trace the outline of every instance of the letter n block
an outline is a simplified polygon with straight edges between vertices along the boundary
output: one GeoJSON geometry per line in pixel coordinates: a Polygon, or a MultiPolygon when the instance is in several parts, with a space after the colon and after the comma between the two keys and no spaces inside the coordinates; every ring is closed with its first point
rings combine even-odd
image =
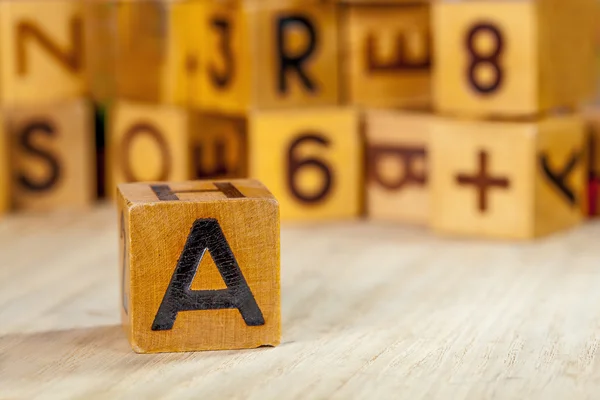
{"type": "Polygon", "coordinates": [[[436,110],[445,113],[479,116],[533,116],[557,108],[567,107],[573,109],[594,97],[596,77],[592,30],[596,23],[595,0],[556,1],[552,0],[498,1],[476,0],[471,1],[434,1],[432,23],[435,33],[434,67],[433,81],[436,110]]]}
{"type": "Polygon", "coordinates": [[[119,222],[121,234],[122,321],[132,347],[138,353],[254,348],[265,345],[277,345],[280,341],[280,242],[278,203],[268,190],[256,180],[233,180],[229,181],[199,181],[175,183],[137,183],[120,185],[118,191],[119,222]]]}
{"type": "Polygon", "coordinates": [[[84,23],[83,2],[67,0],[27,0],[23,1],[0,1],[0,57],[2,64],[0,71],[0,99],[5,104],[27,104],[63,100],[86,95],[84,52],[84,23]]]}
{"type": "Polygon", "coordinates": [[[431,42],[430,15],[431,5],[427,2],[397,2],[373,3],[366,2],[349,4],[343,8],[341,46],[344,61],[341,66],[344,72],[342,90],[346,90],[345,99],[348,103],[365,106],[400,106],[421,107],[430,105],[431,95],[431,42]]]}
{"type": "Polygon", "coordinates": [[[202,50],[199,77],[192,85],[196,85],[192,92],[201,94],[199,98],[194,98],[194,105],[204,110],[238,113],[256,109],[262,109],[336,105],[338,101],[338,53],[337,6],[332,2],[314,1],[226,1],[200,2],[196,19],[202,50]]]}
{"type": "Polygon", "coordinates": [[[261,180],[267,184],[280,201],[283,219],[300,220],[337,219],[357,217],[362,210],[362,149],[363,145],[359,130],[359,119],[356,111],[343,108],[292,110],[253,113],[250,118],[250,176],[261,180]]]}
{"type": "Polygon", "coordinates": [[[89,205],[96,197],[96,174],[95,139],[93,125],[93,108],[89,102],[82,99],[69,101],[45,105],[12,107],[5,112],[6,128],[10,143],[10,152],[12,176],[12,184],[11,193],[14,205],[20,209],[47,210],[56,208],[89,205]]]}
{"type": "Polygon", "coordinates": [[[586,170],[587,164],[584,122],[582,116],[562,116],[531,122],[466,121],[445,119],[434,123],[431,150],[432,223],[435,229],[440,232],[514,239],[527,239],[547,234],[579,224],[583,220],[582,204],[586,201],[586,170]]]}
{"type": "Polygon", "coordinates": [[[430,211],[430,194],[428,178],[428,156],[430,131],[435,118],[431,114],[397,111],[371,110],[365,114],[365,123],[367,142],[366,158],[367,178],[366,192],[368,217],[382,220],[391,220],[421,224],[428,224],[430,211]]]}

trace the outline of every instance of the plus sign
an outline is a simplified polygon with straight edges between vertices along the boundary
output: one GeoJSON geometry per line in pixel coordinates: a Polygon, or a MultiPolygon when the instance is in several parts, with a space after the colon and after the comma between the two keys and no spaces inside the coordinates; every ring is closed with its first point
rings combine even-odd
{"type": "Polygon", "coordinates": [[[459,185],[474,185],[478,191],[478,196],[479,210],[484,213],[488,207],[488,189],[495,187],[507,189],[510,185],[509,179],[505,178],[488,176],[488,153],[485,151],[479,151],[479,172],[475,175],[458,174],[456,180],[459,185]]]}

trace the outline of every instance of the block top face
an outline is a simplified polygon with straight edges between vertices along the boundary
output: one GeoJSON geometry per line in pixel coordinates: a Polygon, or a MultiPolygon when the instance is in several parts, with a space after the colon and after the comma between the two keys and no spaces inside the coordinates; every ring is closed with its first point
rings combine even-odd
{"type": "Polygon", "coordinates": [[[181,182],[151,182],[129,183],[119,185],[118,190],[124,198],[129,206],[140,204],[145,204],[170,202],[187,202],[196,203],[239,200],[263,200],[270,201],[276,204],[277,200],[260,181],[248,179],[235,179],[233,180],[204,180],[181,182]]]}

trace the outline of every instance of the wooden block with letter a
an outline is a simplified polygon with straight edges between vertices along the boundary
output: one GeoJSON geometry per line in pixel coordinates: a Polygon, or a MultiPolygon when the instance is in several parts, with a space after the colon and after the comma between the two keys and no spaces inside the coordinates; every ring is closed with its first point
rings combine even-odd
{"type": "Polygon", "coordinates": [[[434,118],[432,114],[385,110],[372,110],[365,113],[365,125],[367,144],[366,156],[367,182],[366,188],[367,208],[367,215],[371,218],[424,224],[428,224],[430,211],[430,194],[428,178],[428,156],[430,131],[434,118]]]}
{"type": "Polygon", "coordinates": [[[200,94],[200,98],[194,100],[194,104],[201,109],[222,112],[243,112],[255,109],[286,108],[292,107],[336,105],[338,101],[338,56],[337,9],[334,3],[313,0],[299,1],[228,0],[205,2],[197,6],[198,35],[202,40],[200,78],[194,82],[192,92],[200,94]]]}
{"type": "Polygon", "coordinates": [[[600,215],[600,106],[594,106],[585,110],[584,114],[588,127],[588,138],[589,166],[587,171],[588,177],[588,207],[584,210],[588,216],[596,216],[600,215]]]}
{"type": "Polygon", "coordinates": [[[89,205],[96,197],[95,152],[95,142],[93,126],[93,113],[91,104],[84,98],[46,105],[12,107],[5,110],[6,128],[10,143],[10,150],[12,177],[11,195],[15,206],[20,209],[46,210],[57,208],[89,205]]]}
{"type": "Polygon", "coordinates": [[[341,37],[340,37],[344,83],[340,88],[346,91],[344,100],[351,104],[366,106],[395,106],[424,107],[430,105],[431,95],[431,44],[430,13],[431,5],[427,2],[384,2],[378,1],[356,3],[345,5],[342,10],[341,37]]]}
{"type": "Polygon", "coordinates": [[[583,220],[582,203],[586,201],[586,161],[584,120],[580,115],[553,117],[539,121],[527,122],[471,121],[443,119],[434,123],[430,153],[432,200],[432,222],[435,229],[440,232],[517,239],[533,238],[577,225],[583,220]]]}
{"type": "Polygon", "coordinates": [[[338,108],[285,111],[255,112],[250,117],[249,142],[250,176],[261,180],[269,186],[280,202],[282,218],[290,220],[305,220],[334,219],[358,217],[362,210],[362,139],[360,134],[358,113],[352,109],[338,108]]]}
{"type": "Polygon", "coordinates": [[[573,109],[593,97],[595,88],[594,53],[592,36],[595,14],[593,10],[595,0],[539,0],[505,1],[475,0],[459,2],[435,2],[433,6],[433,24],[435,33],[434,70],[434,102],[438,111],[451,114],[499,116],[505,117],[539,115],[546,111],[557,108],[569,108],[573,109]]]}
{"type": "Polygon", "coordinates": [[[121,237],[122,321],[132,347],[138,353],[254,348],[265,345],[276,346],[280,341],[280,235],[278,202],[260,182],[252,180],[233,180],[229,181],[197,181],[177,183],[140,183],[119,185],[118,203],[121,237]]]}
{"type": "Polygon", "coordinates": [[[2,62],[0,69],[0,100],[4,105],[29,104],[36,102],[47,102],[79,97],[86,95],[84,53],[84,28],[83,3],[78,1],[64,0],[24,0],[20,1],[0,1],[0,58],[2,62]]]}

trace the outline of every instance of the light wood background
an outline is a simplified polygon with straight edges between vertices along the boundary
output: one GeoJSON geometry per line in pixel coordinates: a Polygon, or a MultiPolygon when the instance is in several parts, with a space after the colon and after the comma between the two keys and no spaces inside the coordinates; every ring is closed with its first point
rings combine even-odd
{"type": "Polygon", "coordinates": [[[0,224],[0,399],[68,398],[77,399],[414,399],[597,399],[600,395],[600,259],[600,223],[596,222],[568,232],[529,243],[484,242],[435,237],[426,230],[365,222],[356,222],[282,227],[282,279],[283,341],[280,347],[241,351],[146,355],[133,354],[120,327],[117,256],[118,234],[115,209],[105,205],[92,211],[6,217],[0,224]]]}

